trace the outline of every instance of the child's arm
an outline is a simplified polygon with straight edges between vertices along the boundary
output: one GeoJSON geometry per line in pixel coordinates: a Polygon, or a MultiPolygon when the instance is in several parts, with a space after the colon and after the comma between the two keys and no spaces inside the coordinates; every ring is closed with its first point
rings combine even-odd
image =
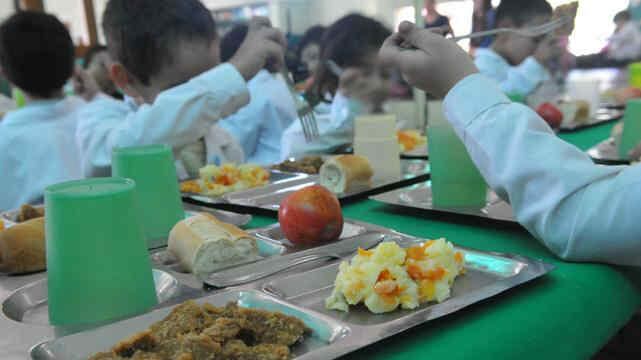
{"type": "Polygon", "coordinates": [[[135,111],[129,111],[124,104],[116,101],[95,101],[85,106],[80,115],[77,136],[87,176],[94,176],[103,172],[100,168],[109,167],[112,148],[161,143],[176,147],[187,145],[203,137],[213,122],[232,113],[247,103],[248,97],[245,80],[235,68],[228,64],[223,64],[196,77],[186,83],[162,92],[151,105],[145,104],[135,111]]]}
{"type": "MultiPolygon", "coordinates": [[[[507,94],[518,94],[526,96],[530,94],[544,81],[548,78],[546,69],[536,60],[532,57],[529,57],[517,66],[510,67],[504,80],[498,83],[501,90],[507,94]]],[[[481,73],[493,79],[503,78],[503,74],[496,74],[497,68],[496,60],[486,57],[479,56],[476,60],[475,63],[481,73]]]]}
{"type": "Polygon", "coordinates": [[[511,203],[518,221],[545,243],[548,248],[564,259],[580,261],[596,261],[639,266],[641,262],[641,222],[636,218],[641,206],[641,167],[605,167],[594,165],[588,156],[575,147],[560,140],[536,114],[526,107],[511,103],[499,90],[494,83],[475,73],[474,67],[463,51],[449,41],[405,23],[401,27],[401,32],[388,40],[381,51],[381,56],[388,61],[397,64],[411,84],[438,95],[448,93],[445,102],[447,117],[465,144],[473,160],[491,187],[511,203]],[[401,50],[398,45],[403,42],[410,43],[416,50],[401,50]]]}

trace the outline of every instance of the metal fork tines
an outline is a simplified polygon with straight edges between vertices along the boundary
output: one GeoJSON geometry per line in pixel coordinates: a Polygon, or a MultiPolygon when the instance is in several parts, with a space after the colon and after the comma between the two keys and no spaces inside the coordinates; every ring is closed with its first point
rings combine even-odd
{"type": "Polygon", "coordinates": [[[288,88],[293,99],[297,110],[297,114],[301,125],[306,142],[311,143],[319,137],[319,131],[313,107],[298,93],[293,82],[287,73],[283,71],[282,76],[287,84],[288,88]]]}
{"type": "Polygon", "coordinates": [[[537,37],[551,32],[566,24],[569,19],[565,17],[561,17],[549,22],[536,26],[521,29],[509,28],[500,28],[492,30],[477,32],[461,36],[450,38],[454,41],[459,41],[464,39],[481,37],[508,32],[527,37],[537,37]]]}

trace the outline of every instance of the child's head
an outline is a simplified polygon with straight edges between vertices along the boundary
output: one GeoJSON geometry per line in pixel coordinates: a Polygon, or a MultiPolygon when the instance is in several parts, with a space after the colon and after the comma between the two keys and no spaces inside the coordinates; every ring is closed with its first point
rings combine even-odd
{"type": "Polygon", "coordinates": [[[245,39],[249,30],[248,25],[244,24],[239,24],[234,26],[231,30],[226,33],[221,40],[220,45],[220,59],[222,62],[226,62],[230,60],[238,50],[245,39]]]}
{"type": "Polygon", "coordinates": [[[83,61],[83,67],[87,72],[96,82],[100,90],[106,94],[114,96],[118,94],[117,88],[110,77],[109,68],[112,62],[106,46],[102,45],[97,45],[90,48],[85,55],[83,61]]]}
{"type": "Polygon", "coordinates": [[[303,35],[297,49],[297,58],[305,67],[308,71],[313,72],[318,65],[319,64],[321,40],[325,31],[325,27],[319,25],[309,28],[303,35]]]}
{"type": "Polygon", "coordinates": [[[615,24],[616,28],[616,32],[620,31],[620,30],[625,24],[631,20],[631,15],[629,11],[625,10],[624,11],[618,12],[615,16],[613,20],[615,24]]]}
{"type": "Polygon", "coordinates": [[[219,53],[218,40],[215,23],[209,11],[199,0],[109,0],[103,18],[103,27],[107,39],[109,51],[114,61],[110,68],[111,78],[128,95],[135,98],[141,97],[150,104],[160,92],[180,84],[219,64],[219,53]]]}
{"type": "MultiPolygon", "coordinates": [[[[497,28],[524,28],[543,24],[551,19],[553,12],[551,5],[545,0],[502,0],[496,11],[496,20],[497,28]]],[[[543,40],[544,36],[536,38],[527,37],[511,33],[503,33],[496,36],[493,47],[512,65],[517,65],[534,53],[541,40],[543,40]]]]}
{"type": "Polygon", "coordinates": [[[326,66],[329,60],[333,61],[344,70],[355,68],[359,70],[366,76],[381,80],[382,85],[388,84],[391,72],[380,64],[378,58],[378,52],[385,39],[392,33],[383,24],[371,18],[356,14],[350,14],[338,20],[326,30],[322,40],[320,61],[315,73],[315,81],[312,91],[314,96],[322,98],[328,93],[335,94],[339,84],[339,78],[326,66]]]}
{"type": "Polygon", "coordinates": [[[16,13],[4,22],[0,27],[0,65],[7,79],[30,96],[36,98],[53,98],[62,96],[62,89],[64,85],[72,75],[74,64],[74,46],[66,27],[54,16],[39,12],[24,11],[16,13]]]}

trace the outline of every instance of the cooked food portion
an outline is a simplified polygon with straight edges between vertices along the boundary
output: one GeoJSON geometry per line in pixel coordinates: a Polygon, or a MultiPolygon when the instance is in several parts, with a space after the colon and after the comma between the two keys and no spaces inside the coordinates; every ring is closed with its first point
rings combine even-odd
{"type": "Polygon", "coordinates": [[[270,175],[268,171],[258,165],[250,164],[245,164],[237,166],[232,164],[225,164],[221,166],[209,165],[200,169],[200,178],[196,180],[190,180],[181,183],[181,192],[188,193],[195,193],[210,196],[219,196],[229,192],[243,190],[260,186],[268,183],[270,175]]]}
{"type": "Polygon", "coordinates": [[[191,300],[176,307],[165,319],[154,324],[148,329],[118,344],[108,352],[96,354],[90,360],[150,359],[159,360],[187,359],[192,360],[215,360],[219,359],[240,360],[252,359],[267,360],[282,360],[291,358],[289,347],[302,340],[303,336],[311,332],[300,319],[275,312],[242,308],[233,303],[221,308],[206,304],[201,306],[191,300]]]}
{"type": "Polygon", "coordinates": [[[17,274],[41,271],[46,268],[45,242],[45,220],[43,216],[35,219],[29,220],[0,231],[0,271],[6,272],[12,274],[17,274]]]}
{"type": "Polygon", "coordinates": [[[411,151],[422,145],[424,145],[428,142],[426,136],[420,134],[420,132],[416,130],[398,130],[397,133],[397,138],[402,152],[406,152],[411,151]]]}
{"type": "Polygon", "coordinates": [[[287,160],[279,164],[273,166],[272,168],[276,170],[287,172],[292,172],[312,174],[318,174],[320,169],[324,162],[320,156],[308,156],[298,160],[287,160]]]}
{"type": "Polygon", "coordinates": [[[399,307],[406,309],[416,309],[420,304],[432,301],[442,302],[450,296],[450,290],[456,277],[464,272],[464,255],[460,252],[456,252],[452,244],[443,239],[427,241],[420,245],[404,249],[394,242],[386,242],[369,251],[360,249],[351,261],[341,263],[332,294],[326,301],[326,308],[348,312],[349,306],[362,303],[373,313],[384,313],[393,311],[399,307]]]}
{"type": "Polygon", "coordinates": [[[168,250],[176,256],[184,270],[198,274],[208,274],[220,269],[249,261],[258,257],[258,250],[255,238],[244,231],[233,225],[222,222],[212,215],[207,213],[202,213],[181,221],[170,231],[168,242],[168,250]]]}
{"type": "Polygon", "coordinates": [[[327,160],[320,170],[320,183],[329,190],[338,194],[345,193],[351,191],[370,188],[372,184],[371,180],[374,174],[369,161],[366,157],[355,155],[339,155],[327,160]]]}
{"type": "Polygon", "coordinates": [[[562,113],[562,125],[584,124],[590,120],[590,112],[591,108],[590,104],[586,101],[582,100],[574,100],[572,101],[562,101],[558,103],[559,109],[562,113]]]}
{"type": "Polygon", "coordinates": [[[22,205],[18,214],[15,220],[19,223],[27,221],[33,219],[43,217],[45,216],[45,211],[44,206],[35,207],[28,204],[22,205]]]}

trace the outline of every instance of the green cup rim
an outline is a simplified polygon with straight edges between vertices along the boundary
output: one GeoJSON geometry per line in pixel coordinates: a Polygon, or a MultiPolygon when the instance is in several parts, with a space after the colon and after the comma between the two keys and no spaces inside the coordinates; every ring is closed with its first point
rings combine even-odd
{"type": "Polygon", "coordinates": [[[117,147],[112,150],[112,156],[121,155],[151,155],[160,154],[168,152],[171,153],[171,149],[168,145],[162,144],[153,144],[149,145],[138,146],[126,147],[117,147]]]}
{"type": "Polygon", "coordinates": [[[45,188],[45,198],[52,196],[59,196],[69,198],[95,198],[125,193],[135,190],[136,185],[134,180],[128,178],[116,177],[106,177],[102,178],[95,178],[69,181],[52,185],[45,188]],[[124,185],[120,188],[116,189],[111,189],[108,191],[89,193],[75,192],[64,192],[68,189],[79,186],[97,185],[100,184],[105,184],[124,185]]]}

